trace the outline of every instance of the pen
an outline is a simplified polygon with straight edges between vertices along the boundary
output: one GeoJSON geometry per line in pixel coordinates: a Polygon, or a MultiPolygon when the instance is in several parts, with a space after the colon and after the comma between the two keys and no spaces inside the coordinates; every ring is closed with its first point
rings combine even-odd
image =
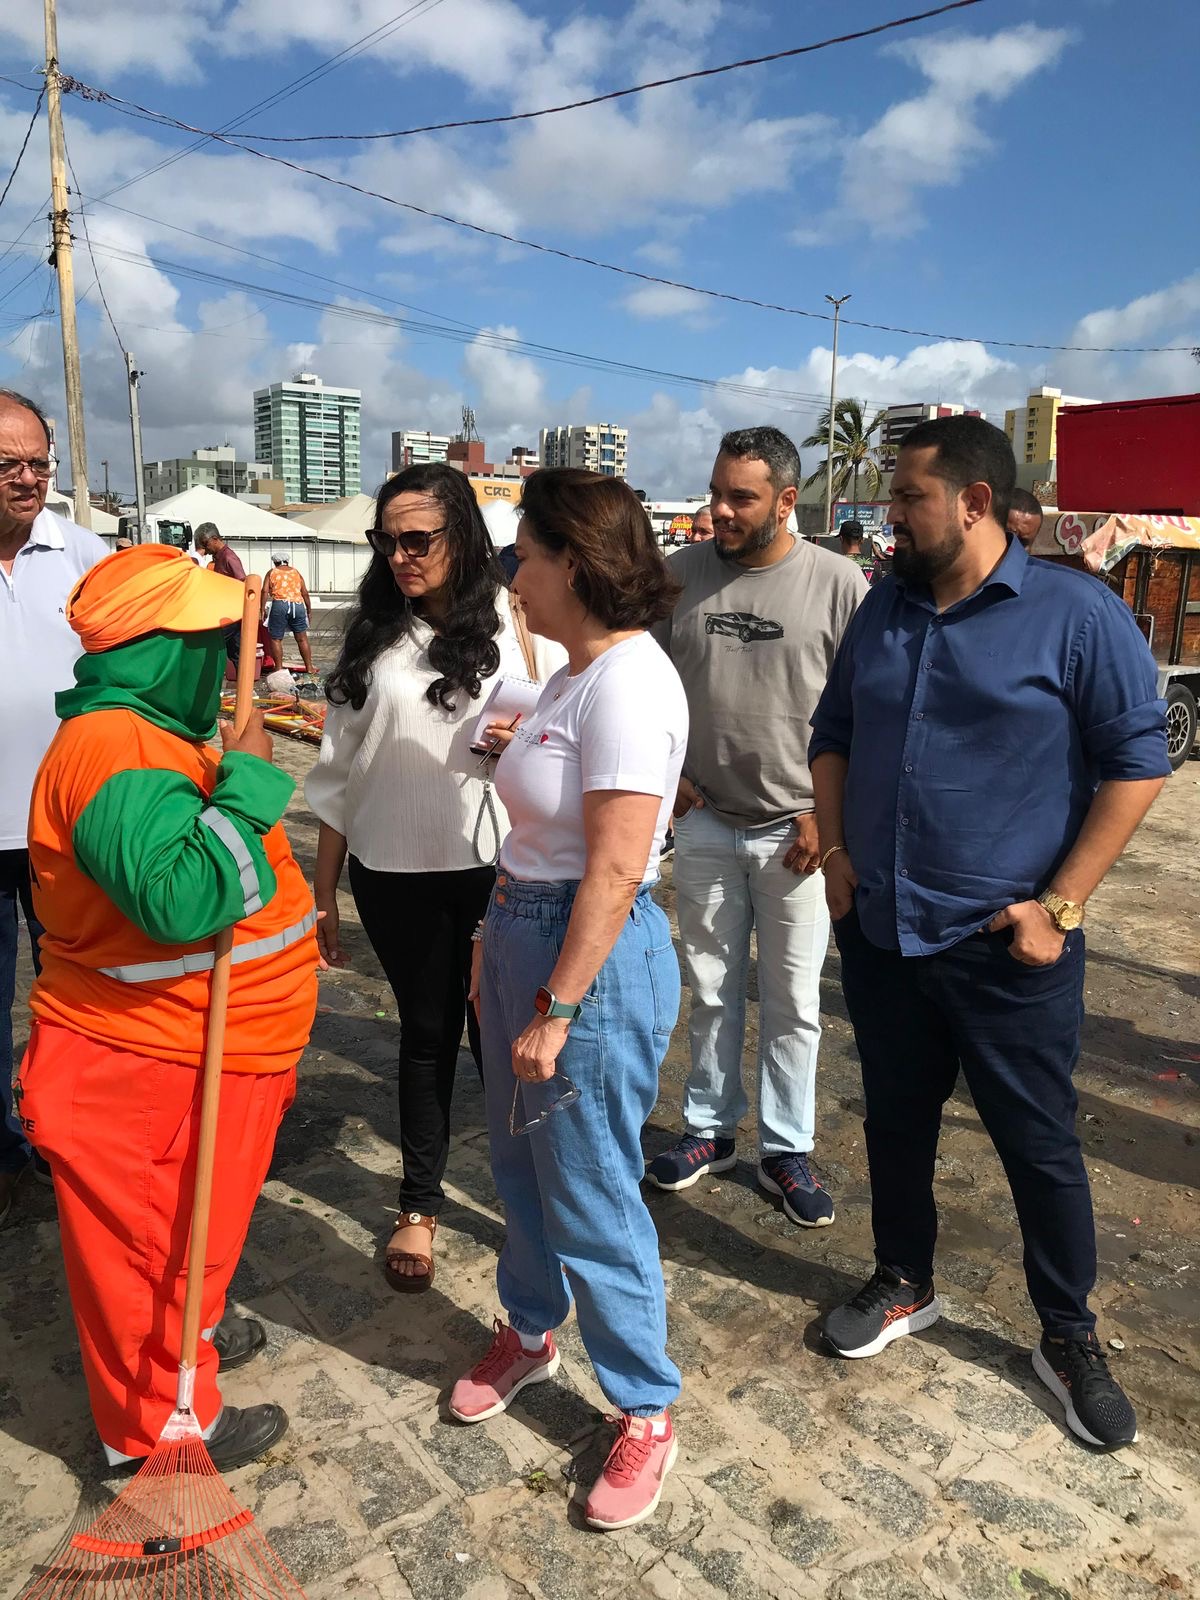
{"type": "MultiPolygon", "coordinates": [[[[500,746],[500,740],[496,738],[489,749],[485,751],[477,765],[481,768],[490,760],[500,746]]],[[[521,720],[521,714],[519,713],[509,725],[505,731],[513,731],[521,720]]]]}

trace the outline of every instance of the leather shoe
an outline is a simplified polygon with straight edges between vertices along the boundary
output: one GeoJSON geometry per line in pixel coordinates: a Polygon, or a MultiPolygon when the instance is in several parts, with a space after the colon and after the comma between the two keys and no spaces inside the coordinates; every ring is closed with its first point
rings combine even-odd
{"type": "Polygon", "coordinates": [[[246,1364],[265,1345],[266,1335],[262,1324],[255,1319],[232,1315],[223,1318],[214,1331],[211,1342],[219,1357],[219,1371],[226,1372],[246,1364]]]}
{"type": "Polygon", "coordinates": [[[270,1402],[243,1408],[226,1405],[212,1434],[206,1442],[209,1455],[219,1471],[224,1472],[243,1466],[259,1458],[282,1439],[288,1430],[289,1422],[287,1414],[281,1406],[270,1402]]]}

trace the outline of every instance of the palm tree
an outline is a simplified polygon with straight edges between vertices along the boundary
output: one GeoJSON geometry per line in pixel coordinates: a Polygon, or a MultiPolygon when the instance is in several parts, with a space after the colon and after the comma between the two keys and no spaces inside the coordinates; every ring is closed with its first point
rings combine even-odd
{"type": "MultiPolygon", "coordinates": [[[[862,402],[848,397],[836,403],[833,443],[833,473],[832,500],[844,498],[847,487],[852,485],[852,501],[857,506],[859,478],[863,478],[869,499],[875,498],[879,491],[882,475],[878,458],[880,445],[871,441],[887,414],[882,408],[867,424],[862,402]]],[[[827,407],[813,433],[803,441],[802,448],[828,447],[830,415],[827,407]]],[[[823,462],[805,481],[806,488],[825,478],[827,461],[823,462]]]]}

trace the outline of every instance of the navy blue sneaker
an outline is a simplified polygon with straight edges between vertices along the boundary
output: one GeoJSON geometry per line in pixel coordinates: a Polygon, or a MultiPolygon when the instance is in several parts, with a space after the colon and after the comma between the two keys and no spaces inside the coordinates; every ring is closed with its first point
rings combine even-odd
{"type": "Polygon", "coordinates": [[[736,1165],[735,1141],[731,1138],[703,1138],[686,1133],[672,1146],[653,1159],[647,1166],[645,1176],[648,1181],[663,1190],[676,1191],[689,1187],[705,1175],[727,1171],[736,1165]]]}
{"type": "Polygon", "coordinates": [[[762,1156],[758,1168],[758,1180],[761,1187],[769,1193],[781,1197],[784,1212],[797,1225],[805,1227],[820,1227],[832,1224],[835,1216],[834,1201],[811,1172],[806,1155],[801,1152],[762,1156]]]}

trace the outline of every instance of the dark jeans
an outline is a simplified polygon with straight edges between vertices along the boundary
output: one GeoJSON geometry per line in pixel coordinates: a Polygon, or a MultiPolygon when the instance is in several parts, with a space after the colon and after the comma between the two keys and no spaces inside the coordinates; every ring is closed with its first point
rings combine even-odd
{"type": "Polygon", "coordinates": [[[23,849],[0,850],[0,1172],[10,1172],[22,1170],[30,1159],[31,1151],[14,1116],[12,1090],[13,1060],[12,1010],[15,993],[15,978],[19,943],[18,904],[23,911],[30,940],[35,972],[40,971],[38,941],[43,931],[33,912],[29,876],[28,852],[23,849]]]}
{"type": "Polygon", "coordinates": [[[861,1060],[866,1109],[865,1133],[871,1180],[873,1227],[877,1258],[910,1281],[923,1284],[931,1279],[937,1226],[933,1179],[942,1110],[962,1069],[982,1122],[1002,1161],[1015,1203],[1024,1245],[1024,1265],[1030,1296],[1045,1329],[1056,1336],[1087,1334],[1096,1322],[1086,1303],[1096,1275],[1096,1246],[1090,1192],[1075,1123],[1077,1100],[1072,1081],[1083,1014],[1084,938],[1081,930],[1068,935],[1062,958],[1048,968],[1021,965],[1009,952],[1009,933],[975,935],[934,956],[906,957],[868,942],[853,911],[832,929],[841,954],[843,988],[861,1060]]]}
{"type": "Polygon", "coordinates": [[[228,658],[237,667],[240,657],[241,626],[240,621],[225,627],[223,631],[228,658]]]}
{"type": "Polygon", "coordinates": [[[403,1173],[398,1208],[437,1216],[444,1199],[442,1183],[449,1149],[451,1100],[465,1013],[469,1044],[478,1068],[482,1057],[474,1008],[467,1005],[474,928],[486,912],[496,873],[490,866],[443,872],[399,873],[372,871],[351,855],[348,876],[361,922],[396,997],[400,1022],[398,1092],[403,1173]]]}

